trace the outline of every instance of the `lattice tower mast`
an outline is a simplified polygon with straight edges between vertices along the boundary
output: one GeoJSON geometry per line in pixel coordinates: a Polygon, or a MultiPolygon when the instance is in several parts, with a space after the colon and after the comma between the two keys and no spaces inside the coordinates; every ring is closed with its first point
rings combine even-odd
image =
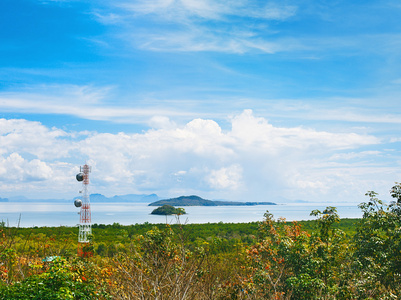
{"type": "Polygon", "coordinates": [[[91,167],[86,164],[80,168],[80,172],[82,173],[83,177],[82,183],[83,187],[82,192],[82,205],[80,211],[80,219],[79,230],[78,241],[80,244],[82,250],[82,244],[90,242],[89,237],[92,233],[91,226],[91,211],[90,206],[89,183],[89,174],[91,171],[91,167]]]}

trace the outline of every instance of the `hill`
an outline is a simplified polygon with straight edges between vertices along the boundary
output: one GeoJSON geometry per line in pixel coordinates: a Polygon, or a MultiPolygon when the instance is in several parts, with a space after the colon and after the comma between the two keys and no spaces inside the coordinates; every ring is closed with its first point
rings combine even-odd
{"type": "Polygon", "coordinates": [[[173,198],[160,200],[149,204],[149,206],[161,206],[165,205],[178,206],[237,206],[260,205],[276,205],[276,203],[270,202],[244,202],[222,201],[217,201],[207,200],[195,195],[190,196],[181,196],[177,198],[173,198]]]}
{"type": "Polygon", "coordinates": [[[166,204],[168,205],[175,206],[217,206],[217,204],[213,201],[204,199],[198,196],[193,195],[191,196],[182,196],[177,198],[173,198],[161,200],[154,202],[149,204],[149,206],[162,206],[166,204]]]}

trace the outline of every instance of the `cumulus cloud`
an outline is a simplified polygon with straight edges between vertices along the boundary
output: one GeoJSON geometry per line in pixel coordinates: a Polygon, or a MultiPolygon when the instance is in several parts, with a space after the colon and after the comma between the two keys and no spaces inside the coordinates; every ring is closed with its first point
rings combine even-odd
{"type": "Polygon", "coordinates": [[[13,152],[28,153],[40,159],[51,159],[59,157],[64,157],[68,155],[68,151],[74,146],[71,143],[63,139],[69,135],[62,130],[56,128],[50,129],[38,122],[34,122],[21,119],[14,119],[8,120],[4,119],[0,119],[0,142],[1,148],[0,153],[9,153],[13,152]]]}
{"type": "MultiPolygon", "coordinates": [[[[0,120],[0,165],[1,189],[9,193],[22,190],[23,186],[42,192],[44,187],[54,194],[63,190],[67,193],[74,193],[73,180],[77,167],[87,160],[93,167],[92,189],[107,195],[142,192],[154,192],[166,196],[178,196],[177,192],[197,193],[208,198],[225,198],[231,200],[268,200],[277,195],[310,200],[320,196],[331,197],[341,188],[351,195],[355,185],[365,181],[368,174],[362,175],[361,168],[367,168],[366,164],[358,165],[352,158],[359,148],[376,145],[382,142],[374,136],[351,133],[334,133],[299,127],[287,128],[276,127],[264,118],[255,116],[251,110],[247,110],[231,119],[232,128],[224,131],[215,120],[195,119],[180,127],[166,118],[156,117],[152,121],[160,126],[140,133],[130,134],[121,132],[117,134],[93,132],[87,135],[79,135],[54,128],[48,128],[40,123],[23,120],[0,120]],[[351,154],[346,155],[341,152],[352,149],[351,154]]],[[[362,155],[375,155],[373,151],[361,151],[362,155]]],[[[387,174],[392,174],[390,169],[386,169],[387,174]]]]}
{"type": "Polygon", "coordinates": [[[353,133],[332,133],[299,127],[291,128],[279,128],[275,127],[263,118],[256,118],[251,110],[245,110],[242,114],[233,118],[232,123],[232,130],[231,135],[238,140],[238,144],[249,148],[253,146],[258,149],[271,152],[277,152],[286,149],[300,149],[311,151],[317,150],[320,152],[325,149],[347,149],[370,144],[377,144],[381,141],[373,136],[361,135],[353,133]]]}
{"type": "Polygon", "coordinates": [[[242,170],[241,166],[237,165],[231,165],[233,166],[224,167],[217,170],[212,170],[206,178],[212,188],[217,189],[231,189],[235,190],[241,185],[242,170]]]}
{"type": "Polygon", "coordinates": [[[35,159],[29,161],[25,159],[17,153],[11,153],[7,158],[0,157],[0,179],[4,182],[9,184],[14,183],[37,181],[42,181],[46,180],[50,178],[52,174],[52,170],[45,162],[35,159]]]}
{"type": "Polygon", "coordinates": [[[168,129],[172,128],[176,126],[176,124],[167,117],[165,116],[154,116],[150,119],[149,124],[149,126],[156,129],[161,129],[163,128],[168,129]]]}

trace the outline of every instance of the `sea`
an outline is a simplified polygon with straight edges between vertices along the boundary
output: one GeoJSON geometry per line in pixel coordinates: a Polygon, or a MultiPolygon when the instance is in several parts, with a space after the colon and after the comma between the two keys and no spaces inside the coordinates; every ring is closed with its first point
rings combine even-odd
{"type": "MultiPolygon", "coordinates": [[[[288,221],[313,220],[317,218],[310,215],[311,211],[317,209],[322,211],[328,206],[332,206],[336,207],[340,218],[362,218],[362,211],[356,205],[344,204],[297,204],[271,205],[239,206],[188,206],[184,207],[186,214],[179,217],[179,219],[175,216],[170,216],[150,215],[155,206],[150,206],[146,203],[91,203],[91,218],[92,224],[109,224],[118,223],[122,225],[127,225],[149,223],[165,223],[174,224],[178,222],[182,224],[201,223],[245,223],[258,221],[262,221],[267,210],[273,215],[275,219],[284,218],[288,221]]],[[[31,227],[76,226],[79,222],[79,209],[75,207],[72,203],[40,202],[0,202],[0,221],[5,222],[7,226],[18,227],[31,227]]]]}

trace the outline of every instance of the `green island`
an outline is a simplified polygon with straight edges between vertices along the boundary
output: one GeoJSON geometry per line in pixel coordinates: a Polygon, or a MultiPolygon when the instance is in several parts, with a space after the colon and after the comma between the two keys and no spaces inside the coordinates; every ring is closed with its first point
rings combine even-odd
{"type": "Polygon", "coordinates": [[[182,224],[178,215],[175,223],[122,225],[117,223],[111,224],[93,224],[91,241],[85,247],[88,257],[77,257],[77,227],[44,227],[22,228],[8,226],[4,221],[0,223],[0,300],[19,299],[179,299],[189,300],[268,299],[292,300],[339,299],[401,299],[401,184],[397,183],[390,192],[395,202],[387,204],[377,198],[377,193],[370,191],[366,194],[369,200],[359,205],[364,215],[359,219],[340,219],[335,207],[311,211],[312,221],[291,222],[275,217],[267,210],[261,222],[232,223],[182,224]]]}
{"type": "Polygon", "coordinates": [[[190,196],[182,196],[175,198],[165,199],[153,202],[148,205],[151,206],[161,206],[165,205],[178,206],[233,206],[256,205],[276,205],[276,203],[270,202],[241,202],[227,201],[207,200],[195,195],[190,196]]]}
{"type": "Polygon", "coordinates": [[[160,215],[181,215],[186,214],[185,210],[182,208],[176,208],[173,206],[165,204],[165,205],[159,207],[155,209],[151,212],[151,214],[160,215]]]}

